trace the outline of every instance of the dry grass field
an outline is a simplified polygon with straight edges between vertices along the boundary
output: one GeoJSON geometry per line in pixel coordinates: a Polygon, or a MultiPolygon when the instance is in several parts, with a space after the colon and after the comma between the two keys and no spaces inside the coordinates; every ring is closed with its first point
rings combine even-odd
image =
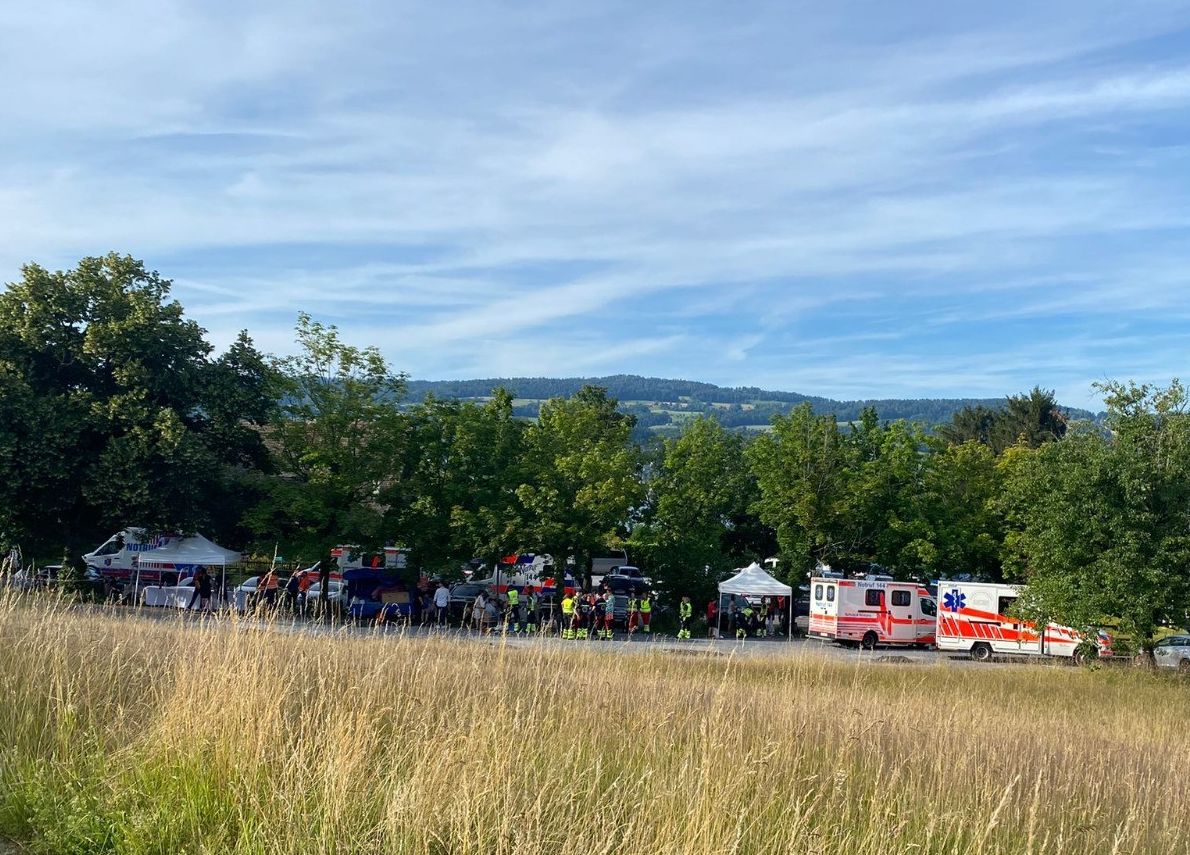
{"type": "Polygon", "coordinates": [[[28,851],[82,853],[802,853],[1190,853],[1190,689],[1183,680],[1119,669],[860,665],[811,656],[739,660],[666,654],[622,656],[576,649],[357,636],[308,637],[224,622],[152,621],[0,599],[0,833],[28,851]]]}

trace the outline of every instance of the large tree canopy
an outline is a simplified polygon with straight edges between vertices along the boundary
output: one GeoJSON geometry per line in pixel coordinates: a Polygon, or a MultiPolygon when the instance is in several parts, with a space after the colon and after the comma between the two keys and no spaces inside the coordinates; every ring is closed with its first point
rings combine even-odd
{"type": "Polygon", "coordinates": [[[1185,624],[1190,604],[1190,420],[1185,389],[1177,382],[1164,390],[1142,385],[1113,383],[1102,386],[1108,410],[1107,432],[1091,427],[1078,430],[1062,442],[1048,444],[1011,469],[1005,500],[1014,529],[1008,541],[1011,570],[1029,583],[1028,605],[1032,613],[1080,628],[1114,618],[1145,647],[1157,626],[1166,623],[1185,624]]]}
{"type": "Polygon", "coordinates": [[[571,398],[553,399],[542,406],[538,421],[526,431],[526,481],[516,491],[524,513],[526,538],[559,560],[574,555],[582,568],[587,558],[624,533],[630,510],[641,500],[642,490],[638,474],[638,452],[630,440],[634,419],[617,411],[616,404],[601,387],[584,387],[571,398]]]}
{"type": "Polygon", "coordinates": [[[647,500],[628,544],[637,562],[645,566],[654,577],[664,581],[668,590],[685,592],[700,600],[713,594],[715,584],[729,570],[774,554],[776,545],[772,533],[756,519],[752,509],[759,491],[744,455],[745,437],[729,432],[717,421],[703,416],[690,420],[678,439],[666,440],[652,477],[647,480],[647,500]]]}
{"type": "Polygon", "coordinates": [[[248,515],[249,526],[264,542],[273,537],[288,550],[312,559],[337,543],[357,543],[365,547],[397,537],[384,527],[388,510],[384,495],[399,474],[408,436],[408,421],[399,404],[405,388],[405,375],[394,373],[377,348],[347,345],[334,325],[324,325],[302,313],[296,331],[299,352],[276,363],[284,396],[268,432],[280,477],[270,478],[262,500],[248,515]]]}
{"type": "Polygon", "coordinates": [[[268,410],[270,373],[245,334],[226,355],[215,360],[200,326],[184,318],[181,304],[170,299],[170,283],[128,256],[113,255],[83,259],[74,270],[51,272],[34,264],[22,268],[22,278],[0,293],[0,383],[4,388],[0,434],[0,470],[6,474],[6,537],[90,545],[111,530],[131,523],[156,528],[193,528],[211,523],[215,508],[235,508],[237,492],[232,486],[233,467],[259,464],[264,456],[259,437],[248,425],[262,421],[268,410]]]}

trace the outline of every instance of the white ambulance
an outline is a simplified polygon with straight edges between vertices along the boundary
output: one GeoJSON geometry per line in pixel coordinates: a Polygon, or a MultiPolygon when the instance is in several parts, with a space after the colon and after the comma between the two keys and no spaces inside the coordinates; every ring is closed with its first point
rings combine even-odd
{"type": "MultiPolygon", "coordinates": [[[[936,645],[939,650],[967,652],[974,660],[987,661],[994,655],[1027,655],[1082,658],[1083,635],[1071,628],[1052,623],[1045,625],[1044,632],[1038,631],[1036,624],[1007,614],[1022,592],[1023,586],[995,583],[958,582],[939,580],[937,589],[940,603],[937,613],[936,645]]],[[[1100,655],[1110,655],[1111,637],[1101,632],[1097,639],[1100,655]]]]}
{"type": "MultiPolygon", "coordinates": [[[[114,535],[93,551],[82,556],[86,564],[105,577],[120,580],[130,580],[137,577],[139,559],[146,553],[166,548],[182,539],[181,534],[149,534],[144,528],[127,528],[114,535]]],[[[146,565],[140,574],[141,582],[160,582],[167,579],[176,579],[179,570],[171,565],[146,565]]]]}
{"type": "Polygon", "coordinates": [[[811,593],[808,632],[809,637],[844,643],[857,643],[868,649],[881,645],[909,645],[926,647],[934,643],[936,604],[926,588],[912,582],[900,582],[883,579],[854,579],[815,577],[810,582],[811,593]]]}

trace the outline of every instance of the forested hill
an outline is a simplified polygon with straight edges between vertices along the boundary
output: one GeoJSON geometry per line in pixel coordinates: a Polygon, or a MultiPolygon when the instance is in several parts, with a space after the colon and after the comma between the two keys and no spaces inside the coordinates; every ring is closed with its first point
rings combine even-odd
{"type": "MultiPolygon", "coordinates": [[[[786,413],[799,404],[807,401],[818,414],[832,413],[842,422],[857,420],[864,407],[873,406],[881,418],[888,420],[904,419],[931,425],[949,421],[954,413],[965,407],[981,405],[993,409],[1003,406],[1004,398],[990,399],[878,399],[845,401],[753,387],[722,387],[709,383],[628,375],[602,377],[578,378],[499,378],[447,381],[410,380],[409,386],[410,399],[420,400],[428,394],[447,399],[474,399],[487,397],[495,387],[504,387],[516,395],[518,415],[535,416],[540,402],[553,397],[573,395],[582,385],[600,385],[621,402],[621,409],[636,414],[640,425],[664,433],[675,429],[683,419],[701,412],[711,412],[727,427],[758,427],[767,425],[773,413],[786,413]]],[[[1091,418],[1094,414],[1084,410],[1067,409],[1072,418],[1091,418]]]]}

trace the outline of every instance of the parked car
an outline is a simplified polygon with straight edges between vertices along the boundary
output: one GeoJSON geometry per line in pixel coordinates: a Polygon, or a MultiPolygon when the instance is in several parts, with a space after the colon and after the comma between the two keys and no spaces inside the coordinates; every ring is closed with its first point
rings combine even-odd
{"type": "Polygon", "coordinates": [[[810,608],[811,603],[808,591],[804,597],[800,596],[793,604],[794,616],[794,626],[795,632],[803,636],[807,635],[809,630],[810,608]]]}
{"type": "Polygon", "coordinates": [[[1159,641],[1154,648],[1154,656],[1157,666],[1176,669],[1183,673],[1190,674],[1190,635],[1177,635],[1167,637],[1159,641]]]}
{"type": "MultiPolygon", "coordinates": [[[[333,613],[340,613],[344,610],[346,603],[346,585],[342,580],[328,580],[327,606],[333,613]]],[[[305,600],[305,607],[308,612],[316,612],[320,607],[322,587],[320,582],[316,582],[307,589],[305,600]]]]}
{"type": "Polygon", "coordinates": [[[233,602],[237,611],[243,612],[254,606],[260,580],[260,576],[252,576],[245,580],[233,590],[232,595],[233,602]]]}
{"type": "Polygon", "coordinates": [[[491,594],[490,586],[485,583],[462,582],[451,587],[450,592],[449,612],[452,620],[462,620],[465,616],[468,621],[471,617],[470,611],[473,606],[475,599],[481,591],[487,591],[491,594]]]}
{"type": "Polygon", "coordinates": [[[615,594],[634,592],[642,592],[652,586],[652,580],[644,575],[639,568],[632,566],[622,566],[616,568],[602,580],[602,585],[615,594]]]}

